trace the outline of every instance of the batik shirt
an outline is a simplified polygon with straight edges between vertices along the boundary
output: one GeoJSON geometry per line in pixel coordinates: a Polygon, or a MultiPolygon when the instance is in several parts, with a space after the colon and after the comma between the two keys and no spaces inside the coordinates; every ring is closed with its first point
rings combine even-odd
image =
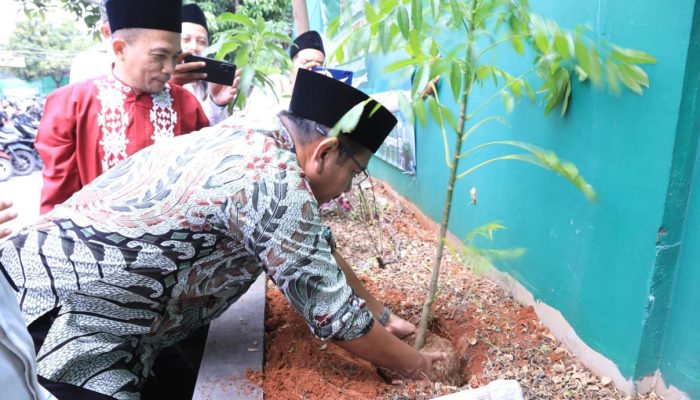
{"type": "Polygon", "coordinates": [[[36,147],[44,163],[43,173],[44,182],[41,194],[41,212],[45,213],[66,200],[73,194],[105,171],[113,167],[130,155],[161,140],[198,130],[209,126],[209,122],[195,97],[181,86],[167,84],[159,93],[138,93],[111,74],[56,89],[48,96],[37,134],[36,147]]]}
{"type": "Polygon", "coordinates": [[[22,230],[0,248],[0,263],[19,289],[17,297],[27,325],[51,310],[61,308],[37,356],[39,374],[49,379],[76,385],[121,399],[139,399],[138,390],[149,374],[155,357],[163,347],[176,343],[198,327],[210,322],[236,301],[261,274],[266,272],[321,340],[349,340],[365,335],[373,324],[365,303],[352,292],[332,255],[333,241],[329,229],[321,224],[316,200],[289,144],[289,137],[283,129],[267,131],[222,125],[157,143],[130,157],[93,181],[34,225],[22,230]]]}

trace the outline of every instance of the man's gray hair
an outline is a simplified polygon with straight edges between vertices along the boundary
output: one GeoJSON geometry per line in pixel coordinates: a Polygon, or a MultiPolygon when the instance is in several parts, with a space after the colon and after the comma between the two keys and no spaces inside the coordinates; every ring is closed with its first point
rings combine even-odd
{"type": "MultiPolygon", "coordinates": [[[[322,137],[326,136],[330,128],[322,124],[317,123],[313,121],[296,115],[286,110],[283,110],[278,113],[278,117],[283,117],[294,126],[291,133],[301,146],[314,142],[322,137]]],[[[368,151],[364,146],[351,138],[351,134],[340,134],[337,139],[343,144],[340,150],[340,157],[336,160],[340,163],[346,159],[348,155],[359,154],[368,151]]]]}

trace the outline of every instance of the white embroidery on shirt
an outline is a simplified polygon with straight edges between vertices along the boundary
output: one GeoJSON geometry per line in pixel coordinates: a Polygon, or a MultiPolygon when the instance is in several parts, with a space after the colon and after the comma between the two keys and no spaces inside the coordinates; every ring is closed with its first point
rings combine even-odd
{"type": "MultiPolygon", "coordinates": [[[[124,107],[127,95],[132,89],[112,77],[108,77],[94,80],[94,82],[98,89],[98,96],[101,106],[98,116],[98,125],[102,133],[102,137],[99,143],[103,150],[102,168],[103,172],[111,168],[128,156],[126,149],[129,142],[126,133],[130,118],[124,107]]],[[[163,91],[151,95],[153,105],[149,114],[153,129],[151,140],[155,143],[162,139],[173,137],[178,117],[172,106],[173,102],[170,86],[166,85],[163,91]]]]}
{"type": "Polygon", "coordinates": [[[160,140],[166,138],[170,138],[174,136],[174,131],[177,121],[177,114],[172,107],[173,99],[170,93],[170,86],[166,84],[165,88],[160,92],[152,95],[153,107],[150,112],[150,121],[152,122],[154,129],[151,139],[156,143],[160,140]]]}
{"type": "Polygon", "coordinates": [[[99,143],[103,149],[102,170],[106,171],[115,165],[120,161],[127,157],[126,148],[129,141],[126,136],[126,129],[129,122],[129,118],[124,109],[124,103],[126,99],[126,94],[129,88],[118,83],[115,79],[105,78],[101,79],[96,79],[94,82],[98,89],[97,99],[99,100],[101,107],[97,117],[98,119],[98,125],[102,133],[102,137],[99,143]]]}

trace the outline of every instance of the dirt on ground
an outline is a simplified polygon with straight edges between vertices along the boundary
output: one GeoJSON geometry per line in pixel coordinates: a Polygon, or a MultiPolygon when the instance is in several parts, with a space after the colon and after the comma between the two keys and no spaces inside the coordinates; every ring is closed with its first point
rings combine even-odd
{"type": "MultiPolygon", "coordinates": [[[[532,307],[521,305],[486,277],[473,273],[457,255],[446,251],[441,270],[440,289],[434,307],[434,317],[429,325],[430,331],[449,341],[456,353],[461,382],[411,381],[393,384],[372,365],[329,343],[322,342],[313,336],[304,322],[275,287],[268,284],[265,329],[265,364],[263,374],[251,376],[251,380],[261,383],[267,400],[312,399],[428,399],[466,389],[479,387],[497,379],[515,379],[522,385],[525,399],[660,399],[653,394],[628,397],[614,388],[609,378],[597,376],[581,364],[539,321],[532,307]]],[[[435,249],[436,233],[411,211],[411,207],[386,191],[380,182],[374,182],[373,191],[354,192],[347,196],[354,208],[348,213],[339,207],[324,211],[324,221],[332,227],[340,252],[353,265],[358,276],[372,293],[399,316],[418,325],[430,275],[430,267],[435,249]]]]}

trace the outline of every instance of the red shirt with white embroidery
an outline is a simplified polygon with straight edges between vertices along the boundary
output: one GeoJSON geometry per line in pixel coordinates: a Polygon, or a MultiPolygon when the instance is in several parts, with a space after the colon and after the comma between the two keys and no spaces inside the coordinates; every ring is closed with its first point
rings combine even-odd
{"type": "Polygon", "coordinates": [[[209,126],[209,122],[197,99],[181,86],[169,84],[160,92],[155,94],[137,93],[110,74],[105,76],[72,84],[55,90],[47,97],[36,140],[36,148],[44,163],[40,210],[42,214],[51,210],[55,205],[63,202],[88,183],[130,155],[161,140],[187,133],[209,126]]]}

